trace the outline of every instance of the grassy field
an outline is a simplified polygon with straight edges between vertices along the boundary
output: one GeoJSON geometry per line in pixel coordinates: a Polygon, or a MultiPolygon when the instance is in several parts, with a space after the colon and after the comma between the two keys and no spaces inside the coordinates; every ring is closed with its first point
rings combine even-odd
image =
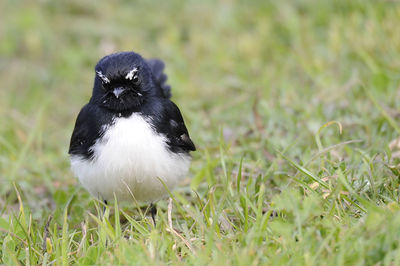
{"type": "Polygon", "coordinates": [[[256,265],[261,264],[320,265],[400,265],[400,209],[399,194],[400,172],[400,119],[400,3],[396,1],[361,0],[315,1],[172,1],[164,2],[136,1],[6,1],[0,4],[0,264],[15,265],[121,264],[164,265],[185,263],[196,265],[256,265]],[[102,207],[79,184],[70,171],[67,150],[76,115],[91,95],[95,63],[107,53],[131,49],[147,57],[159,57],[165,61],[174,99],[181,109],[192,137],[197,146],[189,176],[172,195],[172,201],[159,201],[156,227],[135,204],[110,206],[103,218],[102,207]]]}

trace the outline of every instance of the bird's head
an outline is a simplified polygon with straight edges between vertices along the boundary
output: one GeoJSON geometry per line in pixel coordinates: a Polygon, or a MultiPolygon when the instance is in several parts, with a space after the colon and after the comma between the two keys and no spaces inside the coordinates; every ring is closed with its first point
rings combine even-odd
{"type": "Polygon", "coordinates": [[[96,73],[93,92],[92,101],[101,106],[113,111],[119,112],[137,108],[150,97],[155,96],[157,92],[154,86],[151,70],[143,58],[139,54],[132,52],[121,52],[106,56],[99,61],[95,68],[95,73],[96,73]]]}

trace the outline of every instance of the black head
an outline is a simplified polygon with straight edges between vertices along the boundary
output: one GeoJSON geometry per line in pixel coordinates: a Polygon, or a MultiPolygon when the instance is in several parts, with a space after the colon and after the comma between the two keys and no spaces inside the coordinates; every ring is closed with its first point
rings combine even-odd
{"type": "Polygon", "coordinates": [[[150,97],[157,96],[157,91],[154,84],[151,70],[144,59],[139,54],[132,52],[121,52],[106,56],[99,61],[95,68],[96,75],[94,85],[93,93],[91,101],[110,110],[118,112],[137,109],[145,101],[150,97]]]}

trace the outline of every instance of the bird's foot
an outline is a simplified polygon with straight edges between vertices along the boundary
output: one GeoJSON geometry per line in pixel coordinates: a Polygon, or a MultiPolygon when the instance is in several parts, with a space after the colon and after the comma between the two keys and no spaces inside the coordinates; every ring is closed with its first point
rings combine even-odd
{"type": "Polygon", "coordinates": [[[154,226],[156,226],[156,222],[155,218],[157,213],[157,208],[155,204],[151,203],[149,209],[152,219],[154,226]]]}

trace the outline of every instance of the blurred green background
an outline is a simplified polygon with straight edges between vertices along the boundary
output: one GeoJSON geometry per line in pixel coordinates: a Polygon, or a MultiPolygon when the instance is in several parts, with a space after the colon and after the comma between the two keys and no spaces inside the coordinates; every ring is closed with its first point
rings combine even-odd
{"type": "Polygon", "coordinates": [[[174,100],[181,109],[192,137],[199,149],[194,154],[190,176],[183,184],[181,191],[198,190],[200,194],[220,181],[225,165],[216,163],[223,153],[229,170],[236,173],[241,157],[246,171],[245,185],[249,179],[261,175],[267,188],[266,202],[293,184],[293,178],[300,176],[289,162],[280,157],[278,151],[284,151],[287,156],[302,165],[309,161],[308,167],[322,178],[341,167],[356,186],[356,190],[378,205],[398,200],[397,172],[390,167],[397,164],[396,153],[400,148],[389,144],[399,136],[400,106],[400,32],[399,28],[400,6],[398,1],[337,0],[311,1],[147,1],[4,1],[0,1],[0,207],[5,218],[18,207],[14,181],[32,211],[33,218],[44,224],[40,219],[66,202],[59,200],[77,191],[81,206],[76,206],[76,222],[81,220],[90,199],[69,170],[68,147],[75,119],[80,109],[90,98],[94,76],[94,66],[100,58],[112,52],[133,50],[148,58],[157,57],[165,62],[174,100]],[[325,147],[352,140],[358,141],[327,153],[322,162],[314,156],[325,147]],[[334,125],[322,130],[320,147],[315,134],[329,121],[338,121],[342,127],[342,135],[334,125]],[[365,182],[374,183],[371,189],[365,182]]]}

